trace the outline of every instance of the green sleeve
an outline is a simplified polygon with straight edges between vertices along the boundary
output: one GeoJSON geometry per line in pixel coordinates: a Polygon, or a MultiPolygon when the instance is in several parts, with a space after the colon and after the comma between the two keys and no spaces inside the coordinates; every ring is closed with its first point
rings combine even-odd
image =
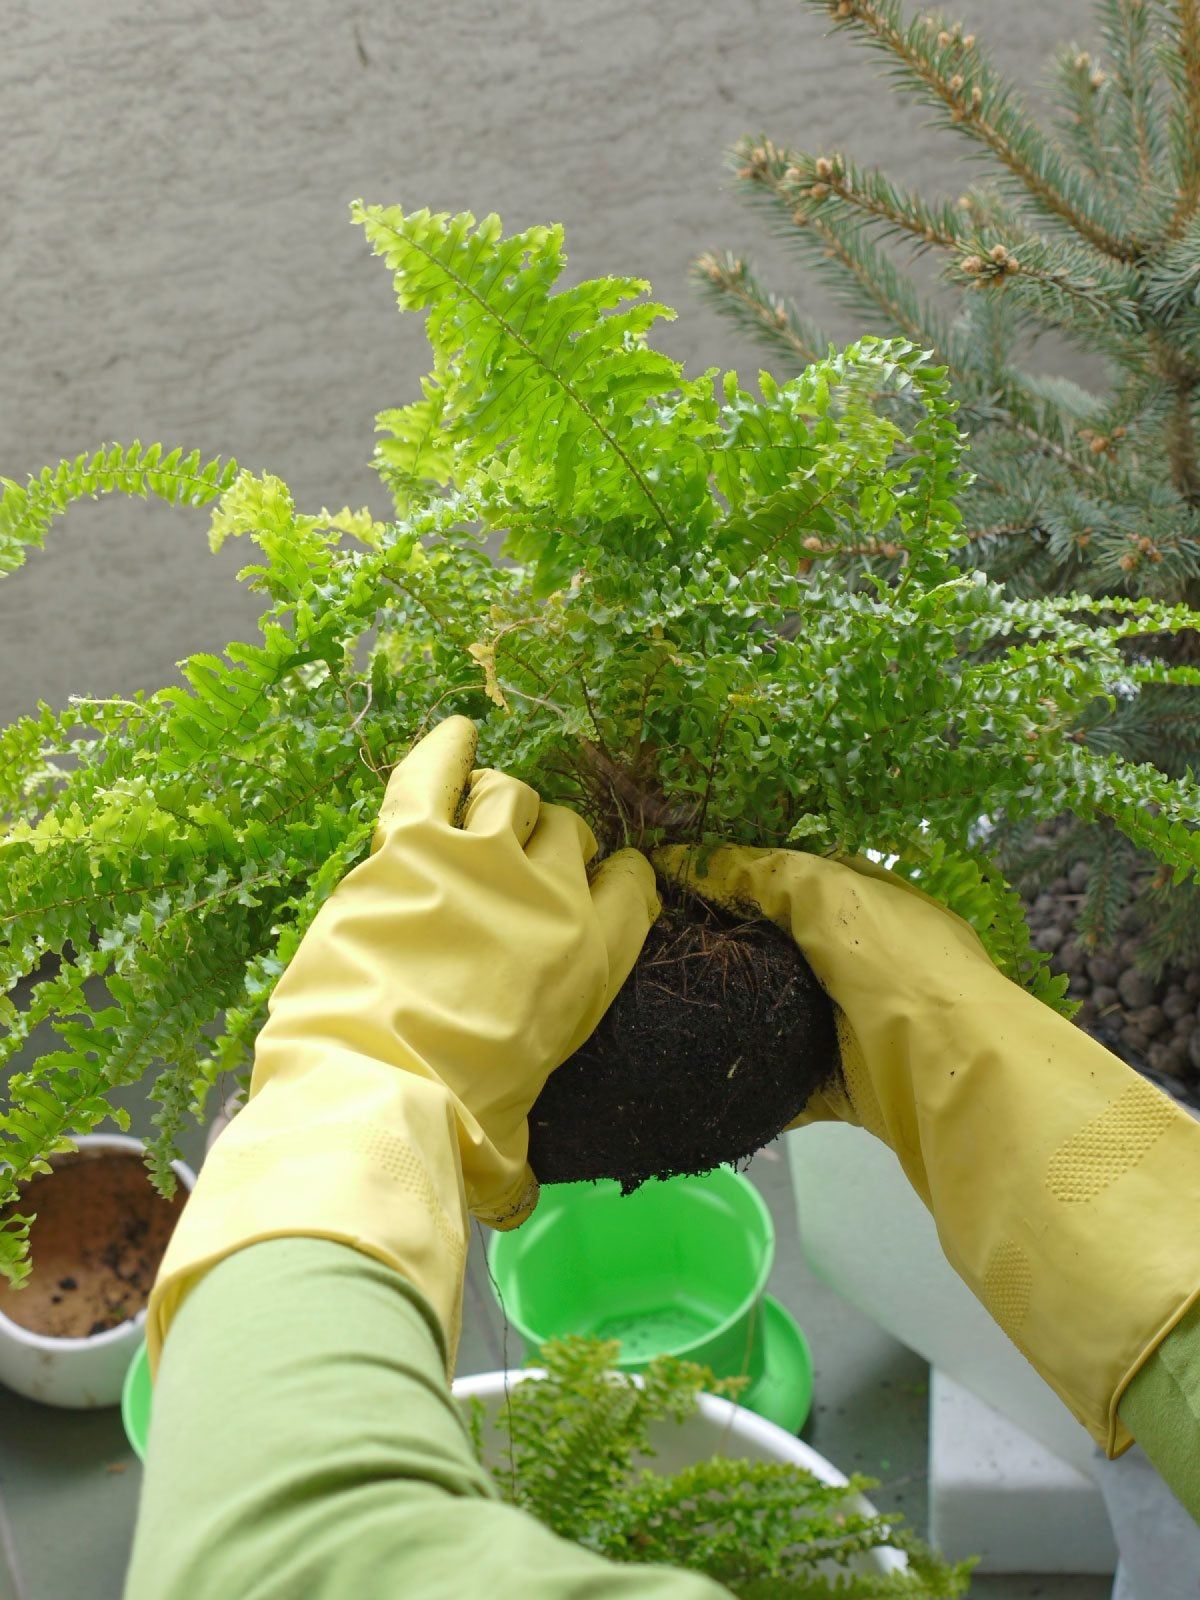
{"type": "Polygon", "coordinates": [[[1119,1404],[1119,1415],[1164,1480],[1194,1519],[1200,1523],[1200,1305],[1199,1301],[1165,1338],[1130,1383],[1119,1404]]]}
{"type": "Polygon", "coordinates": [[[125,1600],[401,1600],[453,1600],[482,1595],[494,1600],[720,1600],[728,1592],[708,1579],[661,1568],[614,1565],[555,1536],[527,1515],[501,1502],[477,1459],[447,1386],[434,1316],[414,1289],[395,1272],[342,1244],[291,1238],[252,1245],[225,1260],[202,1279],[180,1310],[165,1347],[156,1389],[150,1446],[125,1600]]]}

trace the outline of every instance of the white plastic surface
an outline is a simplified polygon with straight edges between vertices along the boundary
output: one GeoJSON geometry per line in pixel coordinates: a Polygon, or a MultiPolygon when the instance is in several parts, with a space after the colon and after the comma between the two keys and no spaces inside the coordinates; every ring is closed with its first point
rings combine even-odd
{"type": "Polygon", "coordinates": [[[1068,1464],[1090,1476],[1094,1463],[1094,1445],[1088,1434],[990,1318],[945,1261],[931,1217],[911,1189],[895,1156],[885,1145],[859,1128],[830,1122],[797,1130],[787,1136],[802,1245],[811,1268],[839,1294],[944,1374],[966,1387],[1068,1464]]]}
{"type": "MultiPolygon", "coordinates": [[[[801,1440],[763,1418],[727,1400],[701,1394],[697,1412],[681,1424],[667,1421],[650,1430],[656,1453],[652,1464],[655,1471],[667,1475],[716,1455],[757,1462],[791,1462],[828,1484],[845,1485],[848,1477],[801,1440]]],[[[496,1371],[454,1380],[453,1393],[457,1400],[477,1398],[485,1402],[488,1418],[487,1440],[491,1421],[503,1406],[506,1387],[540,1375],[539,1369],[524,1369],[508,1372],[496,1371]]],[[[884,1548],[862,1553],[845,1567],[832,1569],[832,1575],[844,1572],[890,1573],[906,1570],[907,1558],[900,1552],[884,1548]]],[[[872,1516],[876,1508],[861,1494],[848,1501],[849,1510],[872,1516]]]]}
{"type": "Polygon", "coordinates": [[[951,1559],[980,1556],[980,1572],[1106,1574],[1114,1572],[1117,1553],[1104,1499],[1093,1477],[1076,1470],[954,1380],[935,1370],[931,1376],[929,1483],[929,1528],[931,1542],[951,1559]]]}
{"type": "MultiPolygon", "coordinates": [[[[142,1338],[145,1318],[144,1309],[137,1317],[103,1333],[84,1338],[50,1338],[27,1329],[0,1313],[0,1382],[30,1398],[56,1407],[88,1409],[118,1404],[125,1373],[142,1338]]],[[[74,1142],[80,1150],[143,1153],[143,1141],[119,1133],[79,1136],[74,1142]]],[[[195,1172],[178,1160],[172,1165],[182,1187],[189,1192],[195,1185],[195,1172]]]]}

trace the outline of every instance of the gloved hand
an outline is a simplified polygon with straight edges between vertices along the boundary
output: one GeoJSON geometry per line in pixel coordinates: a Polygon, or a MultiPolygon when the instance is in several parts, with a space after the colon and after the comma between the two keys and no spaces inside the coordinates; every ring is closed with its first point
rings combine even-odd
{"type": "Polygon", "coordinates": [[[1111,1456],[1127,1447],[1132,1438],[1116,1412],[1122,1392],[1154,1349],[1200,1295],[1200,1125],[1103,1047],[1000,974],[967,924],[883,868],[791,852],[724,847],[708,859],[678,847],[654,853],[659,872],[727,908],[752,904],[793,937],[838,1009],[841,1078],[810,1101],[794,1126],[834,1118],[861,1125],[890,1145],[934,1219],[947,1258],[987,1310],[1111,1456]]]}
{"type": "Polygon", "coordinates": [[[236,1249],[267,1238],[302,1234],[348,1243],[401,1271],[421,1291],[440,1319],[451,1371],[458,1338],[467,1208],[496,1227],[518,1224],[536,1204],[538,1186],[526,1161],[528,1112],[547,1076],[589,1036],[633,966],[659,905],[649,862],[630,849],[608,859],[589,883],[587,868],[597,849],[589,828],[568,809],[543,805],[527,784],[493,771],[472,772],[477,732],[467,719],[455,716],[438,725],[396,769],[389,781],[370,855],[350,872],[324,904],[274,991],[257,1046],[248,1103],[215,1144],[173,1236],[151,1299],[147,1333],[153,1363],[180,1300],[203,1272],[236,1249]]]}

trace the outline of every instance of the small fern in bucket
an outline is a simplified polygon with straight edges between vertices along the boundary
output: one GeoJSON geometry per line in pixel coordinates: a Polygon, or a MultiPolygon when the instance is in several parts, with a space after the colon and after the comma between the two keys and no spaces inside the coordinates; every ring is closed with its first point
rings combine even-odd
{"type": "Polygon", "coordinates": [[[615,1561],[664,1564],[709,1575],[741,1600],[787,1600],[788,1596],[853,1600],[905,1595],[922,1600],[946,1600],[966,1594],[971,1562],[948,1565],[911,1533],[898,1515],[881,1516],[864,1507],[859,1497],[874,1481],[856,1476],[844,1485],[830,1484],[791,1461],[744,1461],[733,1456],[711,1455],[667,1476],[652,1469],[654,1432],[696,1416],[702,1391],[735,1399],[743,1379],[716,1380],[706,1368],[673,1358],[657,1358],[638,1381],[616,1370],[616,1343],[574,1338],[544,1345],[538,1360],[546,1375],[512,1384],[490,1421],[482,1401],[468,1402],[468,1419],[475,1447],[503,1498],[532,1514],[557,1534],[615,1561]],[[870,1555],[885,1549],[904,1553],[908,1569],[888,1571],[870,1555]]]}

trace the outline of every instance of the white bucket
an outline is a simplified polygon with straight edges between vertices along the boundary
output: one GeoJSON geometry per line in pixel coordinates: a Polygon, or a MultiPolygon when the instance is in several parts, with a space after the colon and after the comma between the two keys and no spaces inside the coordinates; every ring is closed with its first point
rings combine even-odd
{"type": "MultiPolygon", "coordinates": [[[[844,1486],[848,1478],[808,1445],[768,1420],[726,1399],[701,1393],[696,1412],[682,1423],[666,1420],[651,1426],[650,1437],[656,1453],[650,1464],[657,1473],[670,1476],[688,1466],[718,1456],[758,1463],[791,1463],[829,1485],[844,1486]]],[[[501,1435],[490,1426],[503,1407],[506,1388],[543,1375],[538,1368],[508,1372],[496,1371],[455,1380],[452,1391],[457,1400],[480,1399],[486,1408],[485,1447],[490,1437],[499,1440],[501,1435]]],[[[900,1552],[885,1547],[857,1554],[845,1567],[828,1566],[829,1573],[887,1574],[907,1570],[907,1558],[900,1552]]],[[[848,1500],[846,1508],[861,1515],[876,1515],[876,1509],[859,1493],[848,1500]]]]}

